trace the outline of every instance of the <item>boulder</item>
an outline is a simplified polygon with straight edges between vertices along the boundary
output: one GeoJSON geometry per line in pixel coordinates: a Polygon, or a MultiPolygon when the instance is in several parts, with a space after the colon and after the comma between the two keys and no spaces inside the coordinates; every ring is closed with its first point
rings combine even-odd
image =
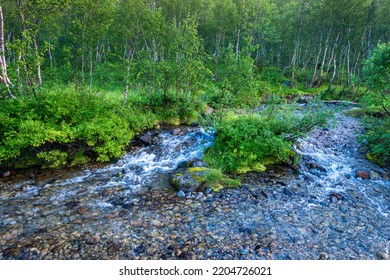
{"type": "Polygon", "coordinates": [[[359,170],[355,172],[356,176],[357,177],[363,179],[370,179],[371,177],[369,172],[361,170],[359,170]]]}
{"type": "Polygon", "coordinates": [[[146,134],[142,136],[141,135],[140,140],[141,140],[143,144],[148,145],[152,145],[153,143],[153,139],[151,135],[147,134],[146,134]]]}
{"type": "Polygon", "coordinates": [[[203,167],[192,167],[188,168],[177,169],[170,177],[170,182],[178,191],[182,191],[186,193],[193,192],[201,191],[205,182],[205,177],[209,168],[203,167]]]}
{"type": "Polygon", "coordinates": [[[159,140],[158,137],[152,135],[148,133],[140,137],[139,138],[139,139],[142,143],[143,144],[147,146],[158,144],[159,140]]]}

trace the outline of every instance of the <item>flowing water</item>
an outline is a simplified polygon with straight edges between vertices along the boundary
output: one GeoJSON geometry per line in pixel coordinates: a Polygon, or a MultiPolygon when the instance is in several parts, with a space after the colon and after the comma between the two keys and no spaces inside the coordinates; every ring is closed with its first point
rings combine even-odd
{"type": "Polygon", "coordinates": [[[172,129],[164,129],[156,133],[158,144],[140,148],[128,153],[115,164],[87,170],[37,174],[28,180],[16,177],[0,180],[0,259],[367,259],[388,258],[390,243],[390,184],[387,171],[367,161],[360,153],[355,137],[355,132],[360,130],[358,121],[338,113],[338,125],[333,128],[313,131],[309,137],[296,145],[296,151],[301,155],[301,162],[297,170],[281,167],[272,168],[266,172],[244,175],[242,188],[226,190],[216,193],[210,192],[189,194],[185,197],[179,197],[169,183],[168,176],[182,162],[202,157],[203,151],[213,143],[213,135],[202,128],[181,128],[180,135],[173,135],[172,129]],[[371,179],[361,179],[356,176],[356,171],[367,171],[371,179]]]}

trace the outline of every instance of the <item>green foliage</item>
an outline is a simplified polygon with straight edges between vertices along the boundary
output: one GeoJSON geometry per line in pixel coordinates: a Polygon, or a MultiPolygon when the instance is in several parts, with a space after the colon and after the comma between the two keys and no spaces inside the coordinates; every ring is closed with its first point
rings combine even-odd
{"type": "Polygon", "coordinates": [[[390,118],[383,119],[383,120],[375,118],[370,117],[364,119],[364,124],[366,128],[366,132],[360,136],[360,140],[364,143],[367,150],[366,155],[368,159],[377,163],[383,166],[390,166],[390,118]]]}
{"type": "Polygon", "coordinates": [[[102,161],[108,161],[113,158],[119,157],[123,152],[125,147],[136,133],[151,127],[157,118],[148,112],[141,112],[131,107],[131,104],[121,110],[120,99],[116,99],[98,96],[84,92],[79,92],[72,88],[59,88],[54,92],[46,92],[35,99],[29,98],[21,98],[14,100],[1,100],[4,109],[0,114],[0,134],[2,135],[0,145],[0,165],[12,165],[23,157],[36,157],[37,161],[48,167],[57,167],[70,163],[74,165],[87,163],[88,156],[79,151],[83,150],[95,159],[102,161]]]}
{"type": "Polygon", "coordinates": [[[314,104],[305,112],[297,112],[295,107],[270,105],[266,110],[253,114],[236,114],[228,113],[223,118],[216,126],[217,133],[214,145],[206,151],[205,160],[211,167],[216,168],[229,173],[245,173],[251,171],[264,171],[267,165],[273,164],[290,163],[295,162],[295,155],[292,149],[292,144],[297,138],[302,136],[316,126],[322,126],[326,124],[332,112],[325,110],[319,110],[318,104],[314,104]]]}
{"type": "Polygon", "coordinates": [[[384,43],[378,45],[370,59],[366,60],[364,68],[365,80],[366,82],[373,91],[381,92],[390,90],[390,43],[384,43]]]}
{"type": "Polygon", "coordinates": [[[38,159],[43,159],[44,163],[43,167],[56,168],[66,165],[67,161],[68,154],[66,152],[62,152],[57,150],[50,150],[52,151],[44,152],[40,152],[37,156],[38,159]]]}
{"type": "Polygon", "coordinates": [[[378,45],[371,58],[366,61],[364,69],[365,76],[365,80],[370,90],[363,96],[362,101],[366,114],[371,116],[364,118],[365,133],[361,135],[360,139],[367,150],[366,158],[386,167],[390,165],[390,43],[378,45]]]}
{"type": "Polygon", "coordinates": [[[224,188],[224,187],[231,188],[236,188],[240,186],[241,184],[240,180],[236,179],[232,179],[223,174],[222,171],[215,169],[209,169],[207,173],[206,172],[205,181],[206,187],[210,188],[214,191],[217,192],[224,188]]]}

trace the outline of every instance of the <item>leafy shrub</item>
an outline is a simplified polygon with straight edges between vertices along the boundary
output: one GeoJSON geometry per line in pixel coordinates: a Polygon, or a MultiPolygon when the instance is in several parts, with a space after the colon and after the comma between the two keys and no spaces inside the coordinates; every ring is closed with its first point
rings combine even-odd
{"type": "Polygon", "coordinates": [[[58,88],[54,91],[41,93],[37,98],[20,97],[14,100],[1,100],[3,109],[0,113],[0,165],[23,167],[19,161],[26,161],[26,168],[29,160],[32,164],[39,164],[54,168],[71,163],[73,165],[86,163],[88,158],[106,161],[118,157],[123,153],[126,146],[135,134],[147,128],[151,128],[157,117],[150,113],[135,109],[130,103],[122,109],[121,99],[95,95],[84,92],[79,92],[73,88],[58,88]],[[85,156],[81,151],[87,152],[85,156]]]}
{"type": "Polygon", "coordinates": [[[369,89],[361,100],[367,115],[371,116],[365,118],[363,123],[366,131],[361,135],[360,140],[365,144],[367,151],[366,158],[386,167],[390,165],[390,83],[390,43],[379,44],[372,57],[366,61],[364,67],[365,81],[369,89]]]}
{"type": "Polygon", "coordinates": [[[383,166],[390,166],[390,117],[382,120],[377,118],[369,117],[364,119],[364,125],[366,129],[366,132],[360,136],[360,140],[365,144],[367,151],[366,155],[368,159],[377,163],[383,166]]]}
{"type": "Polygon", "coordinates": [[[318,104],[310,105],[306,112],[297,112],[293,106],[270,106],[265,110],[255,114],[226,114],[222,120],[216,126],[216,135],[215,144],[206,151],[205,158],[206,162],[212,167],[230,173],[245,173],[251,171],[264,171],[267,165],[286,163],[295,161],[295,154],[292,148],[292,144],[295,140],[304,135],[316,126],[321,126],[325,125],[331,115],[331,111],[320,108],[318,104]]]}

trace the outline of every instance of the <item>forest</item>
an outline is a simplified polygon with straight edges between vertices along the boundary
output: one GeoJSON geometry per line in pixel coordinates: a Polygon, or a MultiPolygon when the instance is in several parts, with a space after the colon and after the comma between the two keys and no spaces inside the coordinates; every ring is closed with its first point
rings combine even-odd
{"type": "MultiPolygon", "coordinates": [[[[0,260],[210,260],[204,267],[208,274],[231,276],[246,275],[256,277],[264,274],[259,262],[222,264],[220,268],[215,260],[390,260],[390,0],[0,0],[0,260]]],[[[356,267],[342,264],[337,267],[322,266],[326,274],[349,275],[350,279],[388,275],[389,265],[376,263],[374,270],[355,261],[356,267]]],[[[44,274],[80,277],[79,269],[51,269],[45,262],[44,268],[34,263],[39,279],[45,279],[44,274]]],[[[271,264],[274,277],[291,278],[293,274],[301,278],[311,270],[298,266],[296,272],[271,264]]],[[[94,263],[93,267],[82,266],[90,279],[93,273],[106,278],[108,272],[115,276],[122,264],[108,269],[94,263]]],[[[15,268],[7,263],[0,273],[15,276],[15,268]]],[[[33,275],[27,267],[16,270],[33,275]]],[[[310,279],[321,270],[314,269],[310,279]]]]}
{"type": "Polygon", "coordinates": [[[388,165],[390,157],[389,130],[390,2],[386,0],[107,0],[3,0],[0,7],[1,54],[0,97],[0,165],[3,170],[31,167],[53,167],[82,165],[92,160],[107,162],[123,155],[132,139],[145,130],[165,124],[213,124],[220,132],[215,145],[206,156],[210,164],[228,173],[264,170],[266,164],[291,162],[293,141],[316,126],[325,124],[330,115],[316,105],[305,117],[297,118],[289,106],[299,100],[344,100],[358,103],[363,109],[353,113],[364,118],[367,132],[361,136],[368,158],[382,165],[388,165]],[[231,152],[237,144],[234,139],[240,139],[249,133],[258,141],[267,143],[259,148],[249,143],[239,151],[231,152]],[[283,110],[278,109],[257,115],[247,113],[265,103],[270,109],[274,104],[284,105],[283,110]]]}

